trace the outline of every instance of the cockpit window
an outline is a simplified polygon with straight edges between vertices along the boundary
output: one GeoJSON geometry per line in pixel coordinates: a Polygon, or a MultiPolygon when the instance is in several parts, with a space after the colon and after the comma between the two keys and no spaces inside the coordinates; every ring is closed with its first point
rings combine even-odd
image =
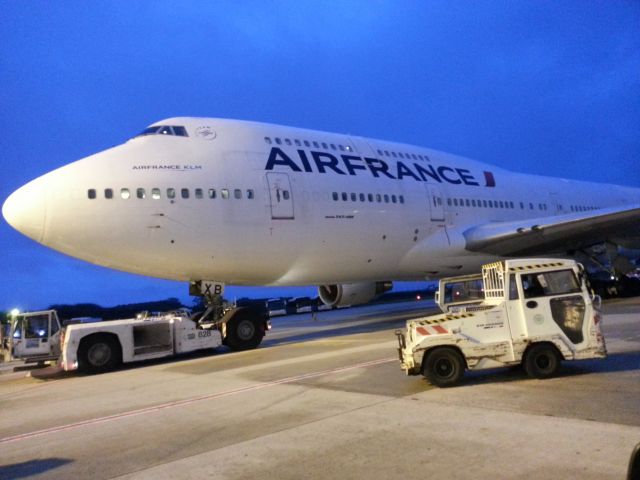
{"type": "Polygon", "coordinates": [[[184,126],[151,126],[142,131],[137,137],[151,135],[168,135],[177,136],[188,137],[188,134],[184,126]]]}
{"type": "Polygon", "coordinates": [[[153,127],[149,127],[142,131],[138,136],[142,136],[156,134],[161,127],[157,126],[151,126],[153,127]]]}

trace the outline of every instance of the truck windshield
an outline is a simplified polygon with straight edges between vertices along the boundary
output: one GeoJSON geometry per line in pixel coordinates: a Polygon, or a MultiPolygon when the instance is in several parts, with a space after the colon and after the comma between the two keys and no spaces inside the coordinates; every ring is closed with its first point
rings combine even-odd
{"type": "Polygon", "coordinates": [[[447,283],[444,290],[444,297],[445,303],[449,303],[473,301],[479,301],[484,299],[483,279],[474,279],[470,280],[447,283]]]}
{"type": "Polygon", "coordinates": [[[574,293],[580,292],[580,286],[574,273],[573,270],[563,270],[550,272],[522,274],[521,279],[524,296],[526,298],[574,293]]]}

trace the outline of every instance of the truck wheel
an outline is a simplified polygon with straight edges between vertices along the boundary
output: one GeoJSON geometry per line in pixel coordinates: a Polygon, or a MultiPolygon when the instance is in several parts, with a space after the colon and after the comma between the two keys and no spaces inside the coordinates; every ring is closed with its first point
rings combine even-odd
{"type": "Polygon", "coordinates": [[[532,346],[526,353],[524,360],[524,368],[527,374],[531,377],[541,379],[552,377],[556,374],[560,366],[560,358],[555,347],[547,344],[538,344],[532,346]]]}
{"type": "Polygon", "coordinates": [[[108,335],[95,335],[82,340],[81,344],[78,351],[78,366],[79,370],[89,373],[102,373],[114,369],[121,361],[121,348],[118,342],[112,337],[108,335]]]}
{"type": "Polygon", "coordinates": [[[261,319],[245,314],[236,315],[226,323],[226,336],[222,342],[234,351],[242,351],[256,348],[260,344],[265,333],[264,323],[261,319]]]}
{"type": "Polygon", "coordinates": [[[431,384],[440,387],[449,387],[458,384],[463,376],[465,367],[463,358],[456,350],[444,347],[440,347],[428,352],[427,357],[424,363],[423,374],[431,384]]]}

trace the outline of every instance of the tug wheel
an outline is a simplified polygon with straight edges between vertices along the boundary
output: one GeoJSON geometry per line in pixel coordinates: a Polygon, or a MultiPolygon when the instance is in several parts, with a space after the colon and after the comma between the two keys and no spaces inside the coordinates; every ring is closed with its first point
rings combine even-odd
{"type": "Polygon", "coordinates": [[[560,365],[560,357],[555,347],[548,344],[537,344],[529,348],[525,355],[524,362],[524,367],[527,374],[533,378],[543,379],[552,377],[558,372],[560,365]]]}
{"type": "Polygon", "coordinates": [[[464,373],[465,367],[464,361],[459,352],[451,348],[444,347],[440,347],[434,349],[427,353],[427,356],[423,364],[423,374],[431,384],[440,387],[448,387],[453,386],[459,383],[464,373]]]}
{"type": "Polygon", "coordinates": [[[82,340],[78,350],[78,366],[79,370],[89,373],[102,373],[113,369],[121,362],[122,358],[121,348],[119,342],[110,335],[98,334],[86,337],[82,340]]]}

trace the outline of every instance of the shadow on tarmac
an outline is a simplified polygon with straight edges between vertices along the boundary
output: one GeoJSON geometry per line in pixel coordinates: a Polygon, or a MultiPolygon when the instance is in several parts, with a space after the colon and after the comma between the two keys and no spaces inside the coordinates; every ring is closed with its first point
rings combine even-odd
{"type": "MultiPolygon", "coordinates": [[[[573,361],[563,361],[559,373],[553,378],[560,378],[599,373],[610,373],[640,370],[640,352],[624,352],[626,353],[611,354],[605,359],[592,359],[573,361]]],[[[477,371],[467,371],[461,385],[475,385],[526,380],[530,378],[519,365],[506,368],[500,368],[477,371]]]]}
{"type": "Polygon", "coordinates": [[[0,478],[10,480],[25,478],[38,474],[41,474],[68,464],[73,462],[73,460],[61,458],[49,458],[45,459],[39,459],[15,464],[5,465],[0,465],[0,478]]]}

